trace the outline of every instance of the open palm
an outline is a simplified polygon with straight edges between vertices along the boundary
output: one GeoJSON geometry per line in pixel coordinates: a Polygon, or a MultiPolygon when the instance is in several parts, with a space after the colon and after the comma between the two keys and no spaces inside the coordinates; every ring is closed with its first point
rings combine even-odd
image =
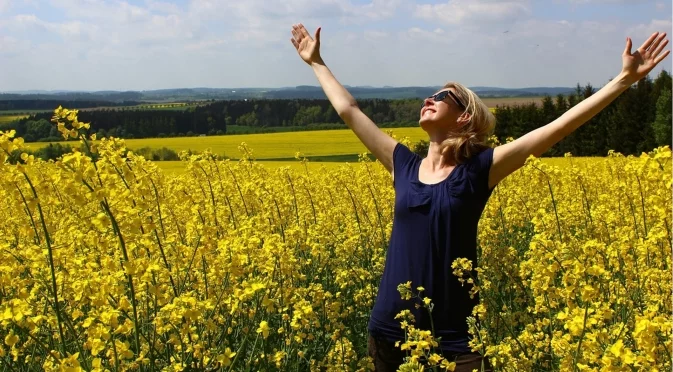
{"type": "Polygon", "coordinates": [[[315,33],[315,38],[311,37],[305,27],[301,24],[292,25],[292,33],[293,37],[291,41],[302,59],[309,64],[320,61],[320,55],[319,51],[320,43],[320,26],[315,33]]]}
{"type": "Polygon", "coordinates": [[[632,42],[630,38],[627,38],[626,48],[622,56],[623,64],[622,73],[629,77],[632,82],[638,81],[648,75],[651,70],[670,54],[669,49],[662,54],[663,49],[668,44],[668,39],[664,40],[667,33],[661,33],[656,32],[649,37],[634,53],[631,52],[632,42]]]}

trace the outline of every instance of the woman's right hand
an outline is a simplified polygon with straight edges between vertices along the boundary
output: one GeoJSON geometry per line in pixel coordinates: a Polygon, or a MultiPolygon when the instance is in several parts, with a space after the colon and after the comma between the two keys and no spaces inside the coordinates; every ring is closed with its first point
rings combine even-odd
{"type": "Polygon", "coordinates": [[[290,40],[297,50],[298,54],[306,63],[310,65],[315,62],[322,62],[319,52],[320,40],[320,27],[318,27],[315,33],[315,38],[312,38],[302,24],[296,24],[292,26],[292,32],[293,38],[290,40]]]}

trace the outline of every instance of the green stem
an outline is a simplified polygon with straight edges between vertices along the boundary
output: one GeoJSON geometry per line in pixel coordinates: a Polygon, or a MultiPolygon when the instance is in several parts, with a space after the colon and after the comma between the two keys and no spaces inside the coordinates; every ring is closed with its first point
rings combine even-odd
{"type": "Polygon", "coordinates": [[[38,200],[37,205],[42,226],[45,236],[45,240],[48,252],[48,257],[50,268],[53,294],[54,298],[54,307],[56,314],[59,331],[60,340],[61,340],[62,355],[66,356],[66,348],[62,322],[57,292],[57,284],[53,259],[53,250],[51,244],[51,238],[47,229],[42,209],[35,189],[30,179],[26,173],[23,174],[26,180],[29,185],[36,200],[38,200]]]}
{"type": "MultiPolygon", "coordinates": [[[[137,303],[135,296],[135,291],[132,276],[125,271],[125,275],[129,284],[130,295],[133,309],[134,325],[134,335],[137,351],[139,354],[141,351],[140,342],[138,334],[139,330],[137,312],[137,303]]],[[[100,204],[106,212],[112,223],[114,231],[118,238],[123,255],[124,262],[128,263],[129,261],[125,243],[117,222],[109,207],[106,197],[100,204]]]]}
{"type": "Polygon", "coordinates": [[[584,335],[585,335],[586,331],[586,323],[588,316],[589,303],[588,301],[585,307],[585,312],[583,322],[583,326],[582,333],[578,342],[577,350],[576,350],[573,361],[573,371],[577,370],[577,364],[582,343],[584,335]]]}

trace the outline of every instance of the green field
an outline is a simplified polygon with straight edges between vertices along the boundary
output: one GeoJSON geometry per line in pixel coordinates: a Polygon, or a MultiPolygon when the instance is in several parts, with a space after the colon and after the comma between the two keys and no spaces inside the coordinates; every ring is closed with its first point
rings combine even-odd
{"type": "MultiPolygon", "coordinates": [[[[294,158],[297,152],[301,152],[305,156],[343,155],[363,153],[367,151],[365,147],[350,129],[333,130],[240,135],[168,138],[130,139],[126,140],[127,147],[132,150],[144,147],[157,148],[166,147],[176,151],[190,150],[200,152],[209,149],[215,154],[232,158],[238,158],[242,155],[238,148],[243,141],[253,152],[253,158],[260,159],[273,159],[294,158]]],[[[383,129],[386,131],[390,130],[397,138],[408,137],[413,143],[427,138],[427,134],[419,127],[412,128],[397,128],[383,129]]],[[[49,144],[35,142],[26,144],[30,150],[36,150],[49,144]]],[[[79,145],[79,142],[67,142],[71,145],[79,145]]]]}

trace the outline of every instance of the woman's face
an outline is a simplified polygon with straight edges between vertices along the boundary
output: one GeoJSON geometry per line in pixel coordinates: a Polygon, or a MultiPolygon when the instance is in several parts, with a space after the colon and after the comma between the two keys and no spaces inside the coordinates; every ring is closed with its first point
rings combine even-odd
{"type": "Polygon", "coordinates": [[[452,88],[446,88],[439,91],[432,96],[425,99],[420,111],[419,125],[428,133],[439,130],[445,133],[449,132],[459,124],[457,124],[459,117],[464,113],[464,105],[460,101],[452,88]],[[449,93],[453,93],[453,96],[449,93]]]}

